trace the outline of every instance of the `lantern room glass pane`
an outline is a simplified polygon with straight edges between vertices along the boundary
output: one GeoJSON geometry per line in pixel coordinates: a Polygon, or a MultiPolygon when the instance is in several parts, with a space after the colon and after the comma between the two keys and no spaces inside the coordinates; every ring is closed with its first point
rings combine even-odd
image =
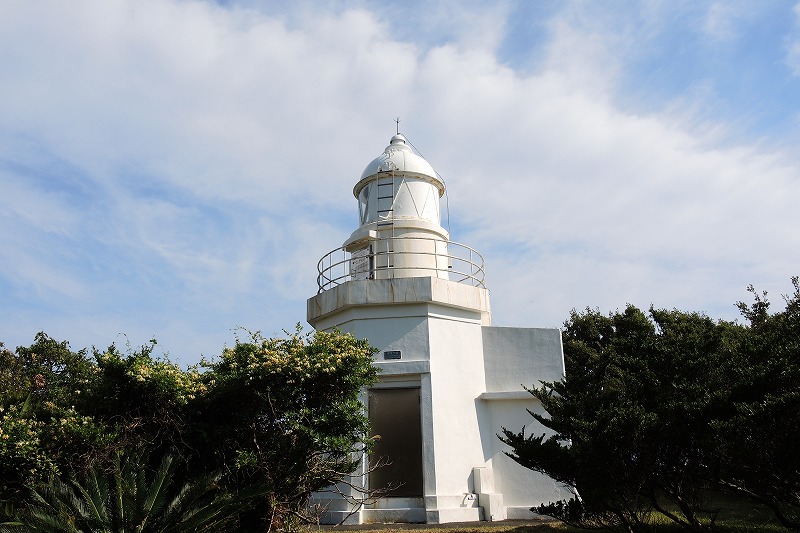
{"type": "Polygon", "coordinates": [[[370,218],[370,200],[372,185],[372,183],[367,183],[361,190],[358,195],[359,205],[359,216],[360,224],[363,225],[371,221],[370,218]]]}

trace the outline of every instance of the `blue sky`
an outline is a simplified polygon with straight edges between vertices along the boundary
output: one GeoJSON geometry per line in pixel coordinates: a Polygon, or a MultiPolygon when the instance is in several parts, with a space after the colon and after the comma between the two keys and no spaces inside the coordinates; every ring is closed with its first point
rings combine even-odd
{"type": "Polygon", "coordinates": [[[76,347],[141,344],[154,337],[169,356],[187,365],[219,353],[240,326],[274,335],[305,320],[305,300],[316,292],[316,260],[341,244],[357,225],[357,205],[351,191],[365,165],[384,150],[400,115],[401,129],[448,182],[451,238],[480,250],[485,257],[495,325],[559,327],[573,308],[618,309],[629,303],[704,312],[715,318],[736,319],[735,301],[748,299],[747,284],[768,292],[777,306],[800,269],[800,3],[791,1],[657,1],[381,2],[297,2],[133,0],[38,2],[7,0],[0,4],[0,338],[9,347],[29,344],[41,330],[76,347]]]}

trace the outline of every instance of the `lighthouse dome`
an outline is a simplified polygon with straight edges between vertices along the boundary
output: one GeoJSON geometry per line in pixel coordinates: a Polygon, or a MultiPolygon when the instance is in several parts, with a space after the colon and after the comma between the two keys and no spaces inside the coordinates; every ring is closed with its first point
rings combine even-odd
{"type": "Polygon", "coordinates": [[[360,190],[375,175],[386,172],[394,172],[403,176],[420,178],[435,185],[439,192],[440,196],[444,194],[444,184],[439,180],[433,167],[426,160],[411,149],[405,137],[401,134],[396,134],[391,139],[390,143],[385,149],[383,153],[368,164],[364,170],[359,181],[354,188],[354,194],[357,198],[360,190]]]}

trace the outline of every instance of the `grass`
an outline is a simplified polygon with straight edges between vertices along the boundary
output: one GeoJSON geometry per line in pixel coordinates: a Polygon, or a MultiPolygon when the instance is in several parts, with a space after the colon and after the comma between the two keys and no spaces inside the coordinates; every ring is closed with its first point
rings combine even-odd
{"type": "MultiPolygon", "coordinates": [[[[783,533],[789,531],[779,524],[770,510],[764,506],[743,498],[727,495],[717,494],[711,497],[710,507],[719,510],[713,531],[721,533],[748,533],[752,532],[783,533]]],[[[521,525],[518,521],[507,524],[500,522],[489,523],[485,522],[467,526],[463,524],[430,526],[423,524],[402,524],[377,526],[373,529],[368,525],[333,528],[345,530],[356,529],[361,533],[421,533],[567,533],[585,532],[588,530],[571,527],[557,521],[545,522],[532,522],[521,525]]],[[[675,533],[686,531],[665,517],[659,515],[653,517],[655,523],[651,528],[652,533],[675,533]]]]}
{"type": "Polygon", "coordinates": [[[716,494],[711,497],[711,506],[720,509],[714,529],[726,533],[743,533],[760,531],[782,533],[788,531],[777,520],[771,510],[764,506],[746,498],[725,494],[716,494]]]}

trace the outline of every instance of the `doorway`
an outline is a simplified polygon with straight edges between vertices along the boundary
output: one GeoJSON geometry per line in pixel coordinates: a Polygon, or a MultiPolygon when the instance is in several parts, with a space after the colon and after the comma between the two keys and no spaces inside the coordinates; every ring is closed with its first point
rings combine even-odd
{"type": "Polygon", "coordinates": [[[369,458],[369,486],[371,490],[386,489],[382,497],[422,498],[423,494],[422,439],[420,411],[420,387],[412,388],[382,388],[370,389],[368,395],[368,412],[373,435],[379,435],[369,458]]]}

